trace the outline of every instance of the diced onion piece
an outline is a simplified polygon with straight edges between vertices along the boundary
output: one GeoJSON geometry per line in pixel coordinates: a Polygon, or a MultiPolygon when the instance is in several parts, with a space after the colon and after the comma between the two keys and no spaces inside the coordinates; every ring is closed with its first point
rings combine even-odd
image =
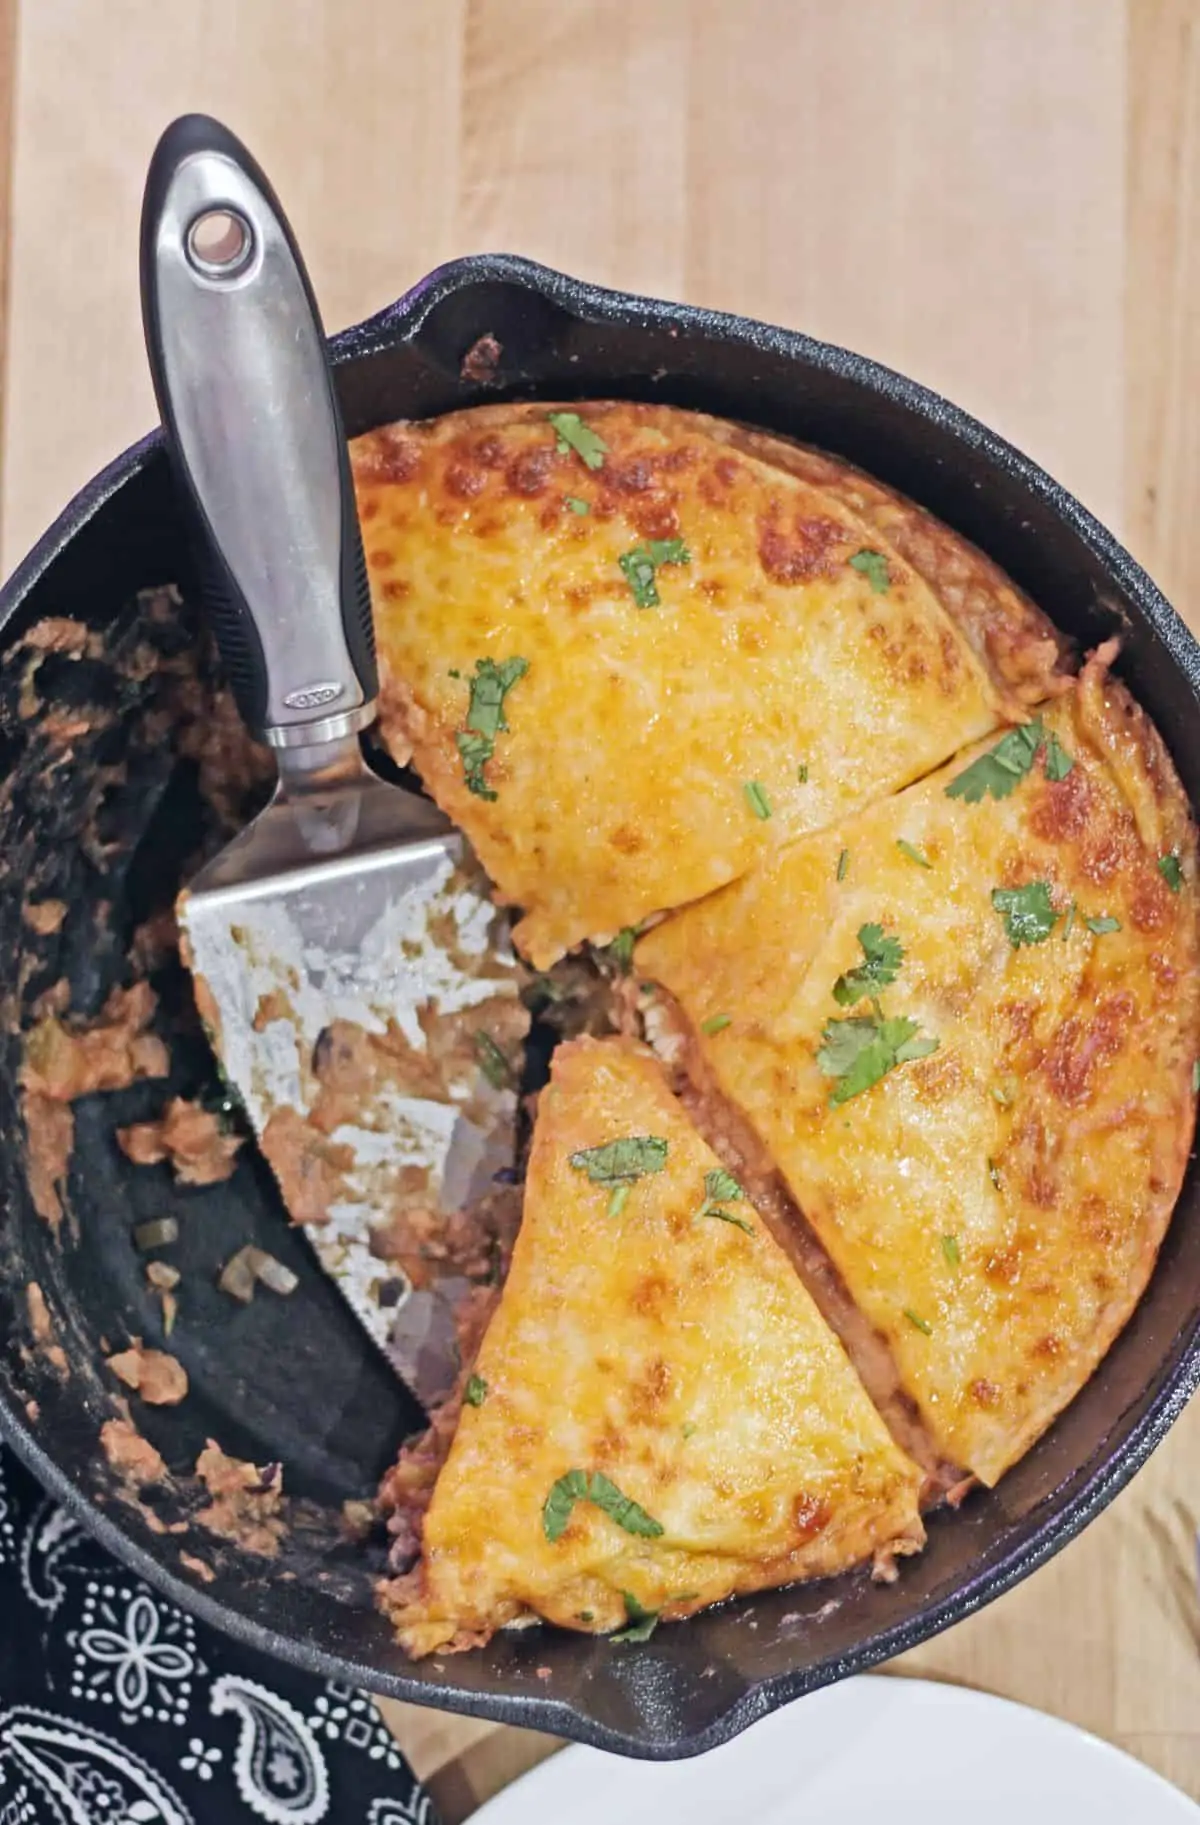
{"type": "Polygon", "coordinates": [[[179,1228],[177,1220],[169,1215],[145,1222],[134,1228],[133,1237],[135,1245],[140,1252],[147,1252],[153,1249],[170,1245],[178,1240],[179,1228]]]}
{"type": "Polygon", "coordinates": [[[300,1283],[298,1277],[294,1272],[268,1252],[257,1248],[251,1248],[252,1266],[257,1279],[270,1290],[281,1296],[290,1296],[300,1283]]]}
{"type": "Polygon", "coordinates": [[[155,1260],[146,1264],[145,1275],[149,1284],[161,1291],[169,1291],[178,1285],[181,1277],[180,1270],[175,1266],[165,1261],[155,1260]]]}
{"type": "Polygon", "coordinates": [[[257,1278],[253,1263],[253,1256],[259,1252],[248,1245],[239,1249],[226,1263],[219,1277],[218,1284],[220,1289],[241,1303],[248,1304],[253,1299],[257,1278]]]}

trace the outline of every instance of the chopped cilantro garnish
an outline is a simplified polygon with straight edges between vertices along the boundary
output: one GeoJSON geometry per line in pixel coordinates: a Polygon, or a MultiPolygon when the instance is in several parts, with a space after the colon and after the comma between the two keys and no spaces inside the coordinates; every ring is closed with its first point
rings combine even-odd
{"type": "Polygon", "coordinates": [[[800,762],[797,767],[797,776],[798,782],[802,784],[807,783],[809,775],[809,768],[807,762],[800,762]]]}
{"type": "Polygon", "coordinates": [[[632,591],[636,605],[641,608],[656,607],[660,603],[655,574],[660,566],[674,564],[690,564],[691,556],[686,544],[679,538],[662,540],[648,540],[619,555],[618,563],[632,591]]]}
{"type": "Polygon", "coordinates": [[[607,1209],[607,1216],[612,1217],[619,1216],[623,1210],[632,1188],[630,1181],[622,1181],[614,1186],[610,1194],[607,1209]]]}
{"type": "Polygon", "coordinates": [[[574,451],[590,471],[602,468],[608,447],[603,438],[574,412],[556,412],[548,415],[548,420],[556,433],[558,455],[574,451]]]}
{"type": "Polygon", "coordinates": [[[850,558],[850,566],[867,577],[873,593],[886,593],[889,587],[890,577],[887,560],[883,554],[865,547],[850,558]]]}
{"type": "Polygon", "coordinates": [[[583,516],[590,513],[590,505],[587,501],[572,495],[566,495],[564,499],[564,505],[574,514],[583,516]]]}
{"type": "Polygon", "coordinates": [[[1157,868],[1173,894],[1177,894],[1181,891],[1183,880],[1181,865],[1178,857],[1174,852],[1158,856],[1157,868]]]}
{"type": "Polygon", "coordinates": [[[991,1093],[995,1101],[1003,1107],[1010,1107],[1014,1100],[1016,1089],[1016,1079],[1010,1076],[991,1086],[991,1093]]]}
{"type": "Polygon", "coordinates": [[[726,1013],[718,1013],[707,1018],[701,1023],[700,1030],[705,1036],[714,1036],[722,1031],[731,1024],[732,1016],[726,1013]]]}
{"type": "Polygon", "coordinates": [[[689,1422],[683,1424],[681,1428],[681,1436],[685,1441],[691,1438],[695,1433],[697,1428],[694,1423],[689,1422]]]}
{"type": "Polygon", "coordinates": [[[508,1059],[492,1037],[481,1029],[474,1036],[476,1057],[487,1080],[495,1089],[503,1089],[512,1081],[513,1071],[508,1059]]]}
{"type": "Polygon", "coordinates": [[[602,1472],[589,1473],[581,1469],[572,1469],[554,1483],[544,1503],[542,1513],[543,1529],[546,1539],[552,1543],[558,1540],[567,1527],[576,1502],[584,1499],[598,1507],[628,1533],[648,1538],[659,1538],[664,1532],[663,1526],[630,1498],[622,1493],[602,1472]]]}
{"type": "Polygon", "coordinates": [[[843,881],[846,874],[849,861],[849,850],[843,848],[839,855],[836,870],[836,878],[839,883],[843,881]]]}
{"type": "Polygon", "coordinates": [[[638,927],[624,927],[607,947],[607,953],[621,974],[628,974],[631,967],[635,942],[639,934],[638,927]]]}
{"type": "Polygon", "coordinates": [[[823,1075],[838,1080],[829,1101],[836,1107],[868,1089],[901,1064],[928,1056],[938,1049],[939,1039],[920,1034],[918,1022],[906,1017],[884,1018],[877,1012],[870,1015],[830,1020],[822,1031],[822,1046],[817,1053],[817,1064],[823,1075]]]}
{"type": "Polygon", "coordinates": [[[659,1611],[645,1609],[632,1593],[623,1590],[622,1595],[626,1607],[627,1626],[609,1637],[614,1642],[642,1642],[648,1640],[653,1633],[659,1619],[659,1611]]]}
{"type": "Polygon", "coordinates": [[[743,1218],[720,1207],[725,1203],[740,1201],[745,1195],[738,1181],[725,1168],[717,1168],[705,1173],[705,1197],[695,1216],[695,1221],[710,1218],[720,1220],[738,1227],[748,1234],[754,1235],[753,1226],[743,1218]]]}
{"type": "Polygon", "coordinates": [[[931,869],[932,865],[924,852],[903,838],[897,839],[896,846],[907,859],[922,868],[927,870],[931,869]]]}
{"type": "Polygon", "coordinates": [[[932,1336],[933,1327],[928,1321],[909,1308],[903,1308],[903,1316],[917,1329],[927,1336],[932,1336]]]}
{"type": "Polygon", "coordinates": [[[1121,930],[1121,924],[1114,916],[1105,915],[1094,918],[1087,918],[1086,923],[1089,930],[1096,935],[1103,935],[1116,932],[1121,930]]]}
{"type": "Polygon", "coordinates": [[[765,821],[771,817],[771,805],[766,790],[758,780],[744,782],[743,789],[748,805],[756,817],[765,821]]]}
{"type": "Polygon", "coordinates": [[[489,1391],[487,1382],[477,1374],[473,1373],[469,1378],[465,1388],[464,1399],[467,1404],[474,1407],[481,1407],[485,1400],[489,1391]]]}
{"type": "Polygon", "coordinates": [[[944,1258],[948,1266],[956,1269],[960,1264],[961,1257],[957,1237],[953,1234],[944,1234],[941,1238],[941,1247],[944,1258]]]}
{"type": "Polygon", "coordinates": [[[1044,769],[1047,780],[1057,783],[1066,777],[1074,767],[1074,760],[1061,745],[1055,733],[1051,732],[1047,735],[1045,746],[1044,769]]]}
{"type": "Polygon", "coordinates": [[[665,1167],[669,1144],[657,1136],[630,1136],[617,1139],[594,1148],[577,1151],[569,1156],[569,1163],[574,1169],[585,1173],[591,1182],[611,1186],[624,1183],[632,1184],[644,1176],[661,1172],[665,1167]]]}
{"type": "Polygon", "coordinates": [[[1063,943],[1068,939],[1074,927],[1077,914],[1077,903],[1072,900],[1061,937],[1063,943]]]}
{"type": "Polygon", "coordinates": [[[1054,911],[1050,898],[1049,884],[1044,881],[1033,881],[1018,888],[993,890],[991,897],[994,908],[1002,915],[1012,948],[1043,942],[1049,936],[1060,915],[1054,911]]]}
{"type": "Polygon", "coordinates": [[[904,957],[903,947],[899,939],[886,935],[879,924],[869,923],[860,927],[857,935],[864,959],[862,964],[838,977],[831,991],[839,1006],[852,1006],[862,999],[876,994],[879,989],[894,982],[904,957]]]}
{"type": "Polygon", "coordinates": [[[995,746],[955,777],[945,789],[946,795],[970,803],[978,803],[987,794],[999,800],[1008,797],[1018,782],[1028,774],[1040,748],[1046,748],[1046,777],[1056,781],[1065,777],[1074,763],[1053,734],[1048,734],[1039,718],[1009,730],[995,746]]]}
{"type": "Polygon", "coordinates": [[[494,755],[496,735],[509,729],[504,714],[504,702],[508,692],[528,672],[528,661],[520,657],[512,657],[498,664],[490,658],[476,660],[474,676],[470,679],[470,700],[464,728],[456,733],[456,743],[464,764],[465,780],[468,791],[493,802],[497,795],[484,778],[483,768],[494,755]]]}

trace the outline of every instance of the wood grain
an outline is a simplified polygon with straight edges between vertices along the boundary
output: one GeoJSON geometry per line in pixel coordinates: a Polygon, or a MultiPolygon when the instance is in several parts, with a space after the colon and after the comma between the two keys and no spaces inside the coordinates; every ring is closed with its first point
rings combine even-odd
{"type": "MultiPolygon", "coordinates": [[[[857,347],[939,388],[1022,445],[1117,529],[1200,630],[1200,412],[1200,0],[644,0],[105,0],[20,0],[11,109],[7,99],[15,0],[0,0],[0,201],[9,124],[14,151],[11,208],[0,264],[11,254],[0,508],[5,567],[15,561],[76,486],[153,418],[139,330],[135,248],[142,175],[156,135],[170,115],[194,106],[218,113],[246,138],[275,179],[303,244],[331,327],[378,309],[440,259],[477,248],[517,250],[599,281],[751,313],[857,347]]],[[[1200,1627],[1192,1571],[1200,1408],[1194,1408],[1111,1512],[1026,1585],[898,1664],[895,1670],[957,1679],[1055,1711],[1129,1747],[1200,1799],[1200,1627]]],[[[449,1825],[548,1748],[547,1740],[400,1705],[386,1710],[418,1768],[432,1777],[449,1825]]]]}

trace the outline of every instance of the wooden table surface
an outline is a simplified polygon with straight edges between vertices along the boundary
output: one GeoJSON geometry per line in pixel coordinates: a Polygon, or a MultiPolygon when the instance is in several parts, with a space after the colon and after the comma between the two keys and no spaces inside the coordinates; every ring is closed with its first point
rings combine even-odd
{"type": "MultiPolygon", "coordinates": [[[[0,536],[7,570],[80,483],[153,420],[137,307],[136,232],[142,174],[160,126],[189,107],[217,112],[247,139],[277,183],[305,251],[331,328],[375,310],[448,255],[482,249],[520,251],[589,278],[795,325],[880,358],[944,392],[1023,446],[1116,529],[1198,630],[1200,623],[1200,0],[0,0],[0,108],[6,268],[0,536]]],[[[1200,1409],[1194,1406],[1147,1469],[1089,1532],[1017,1591],[899,1663],[899,1670],[965,1681],[1072,1719],[1133,1751],[1200,1798],[1200,1619],[1192,1571],[1200,1479],[1200,1409]]],[[[546,1750],[545,1738],[392,1706],[395,1729],[421,1771],[430,1773],[449,1822],[546,1750]]]]}

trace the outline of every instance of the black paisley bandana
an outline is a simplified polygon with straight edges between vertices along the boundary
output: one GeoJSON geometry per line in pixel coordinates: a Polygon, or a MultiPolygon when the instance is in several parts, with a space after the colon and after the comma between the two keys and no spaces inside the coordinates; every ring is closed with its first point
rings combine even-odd
{"type": "Polygon", "coordinates": [[[432,1806],[367,1695],[333,1682],[322,1683],[204,1628],[111,1559],[4,1448],[0,1446],[0,1825],[253,1825],[438,1825],[432,1806]]]}

